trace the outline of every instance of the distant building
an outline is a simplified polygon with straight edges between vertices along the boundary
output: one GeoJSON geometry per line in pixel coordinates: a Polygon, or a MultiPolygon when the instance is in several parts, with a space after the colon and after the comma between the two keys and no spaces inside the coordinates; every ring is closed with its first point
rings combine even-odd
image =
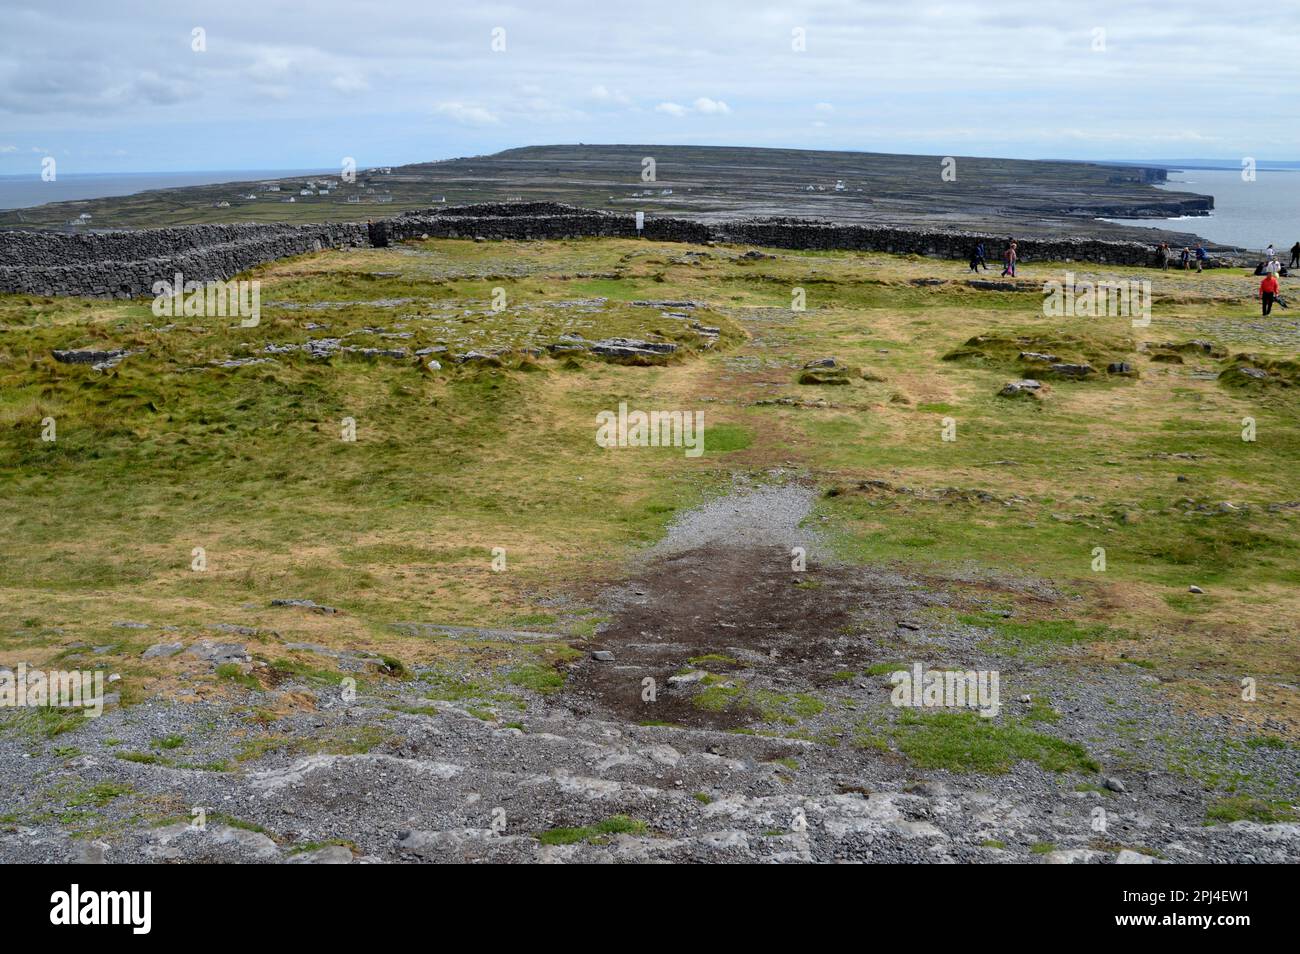
{"type": "Polygon", "coordinates": [[[835,191],[840,192],[845,191],[846,187],[843,180],[837,180],[835,184],[835,191]]]}
{"type": "Polygon", "coordinates": [[[221,200],[211,204],[215,208],[226,208],[230,207],[230,202],[225,200],[221,200]]]}
{"type": "Polygon", "coordinates": [[[314,195],[315,193],[312,189],[306,188],[300,189],[299,195],[305,196],[314,195]]]}

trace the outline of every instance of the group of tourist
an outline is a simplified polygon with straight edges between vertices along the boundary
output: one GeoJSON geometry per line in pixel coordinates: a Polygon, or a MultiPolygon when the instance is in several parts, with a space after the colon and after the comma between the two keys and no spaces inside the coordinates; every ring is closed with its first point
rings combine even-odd
{"type": "MultiPolygon", "coordinates": [[[[1269,316],[1275,303],[1285,309],[1287,304],[1280,294],[1279,277],[1288,275],[1288,267],[1281,264],[1275,247],[1270,243],[1266,250],[1266,260],[1256,268],[1256,274],[1264,276],[1259,288],[1263,316],[1269,316]]],[[[1193,264],[1198,273],[1203,271],[1210,257],[1203,244],[1198,243],[1195,248],[1184,246],[1178,258],[1183,270],[1190,270],[1193,264]]],[[[1016,268],[1019,258],[1018,245],[1014,237],[1009,237],[1002,258],[1004,265],[1001,276],[1016,278],[1016,268]]],[[[978,241],[972,248],[969,263],[969,271],[978,273],[981,269],[988,270],[984,241],[978,241]]],[[[1161,242],[1156,248],[1156,261],[1160,268],[1167,270],[1172,262],[1172,251],[1167,242],[1161,242]]],[[[1300,240],[1291,247],[1289,268],[1300,268],[1300,240]]]]}
{"type": "MultiPolygon", "coordinates": [[[[1018,246],[1014,238],[1009,238],[1007,247],[1004,251],[1002,257],[1005,265],[1000,275],[1015,277],[1018,258],[1018,246]]],[[[988,271],[984,242],[980,241],[972,249],[969,264],[970,271],[977,272],[982,268],[988,271]]]]}
{"type": "MultiPolygon", "coordinates": [[[[1207,251],[1202,244],[1198,244],[1194,250],[1190,247],[1184,247],[1179,256],[1182,270],[1189,270],[1194,262],[1196,270],[1199,273],[1203,271],[1209,257],[1207,251]]],[[[1168,243],[1162,242],[1156,249],[1157,264],[1163,269],[1167,270],[1170,266],[1172,258],[1172,251],[1168,243]]]]}

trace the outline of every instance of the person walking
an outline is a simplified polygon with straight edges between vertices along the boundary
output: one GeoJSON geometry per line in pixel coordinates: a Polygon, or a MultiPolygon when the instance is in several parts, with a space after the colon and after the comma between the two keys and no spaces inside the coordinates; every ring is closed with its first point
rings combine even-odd
{"type": "Polygon", "coordinates": [[[1162,270],[1167,270],[1169,265],[1170,257],[1170,250],[1167,242],[1161,242],[1157,250],[1157,257],[1158,263],[1162,270]]]}
{"type": "Polygon", "coordinates": [[[1297,241],[1292,247],[1290,251],[1291,255],[1289,266],[1290,268],[1300,267],[1300,241],[1297,241]]]}
{"type": "Polygon", "coordinates": [[[981,265],[986,272],[988,268],[986,260],[984,243],[981,241],[976,244],[972,251],[970,259],[970,270],[973,272],[978,272],[981,265]]]}
{"type": "Polygon", "coordinates": [[[1191,252],[1188,247],[1184,247],[1180,255],[1182,269],[1187,271],[1190,267],[1191,257],[1191,252]]]}
{"type": "Polygon", "coordinates": [[[1198,245],[1195,251],[1197,267],[1196,269],[1198,273],[1201,273],[1208,258],[1209,257],[1202,243],[1198,245]]]}
{"type": "Polygon", "coordinates": [[[1016,277],[1017,247],[1017,243],[1012,239],[1003,256],[1005,264],[1002,272],[1002,276],[1016,277]]]}
{"type": "Polygon", "coordinates": [[[1266,252],[1267,260],[1271,262],[1276,261],[1277,257],[1277,253],[1273,244],[1270,243],[1265,250],[1266,252]]]}
{"type": "Polygon", "coordinates": [[[1263,316],[1269,316],[1279,291],[1279,285],[1276,276],[1271,272],[1266,274],[1260,285],[1260,296],[1263,316]]]}

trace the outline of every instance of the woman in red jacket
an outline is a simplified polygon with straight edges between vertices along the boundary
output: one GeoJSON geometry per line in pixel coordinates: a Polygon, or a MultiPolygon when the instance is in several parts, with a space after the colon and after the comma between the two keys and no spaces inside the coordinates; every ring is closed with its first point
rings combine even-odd
{"type": "Polygon", "coordinates": [[[1264,317],[1270,315],[1275,300],[1279,290],[1279,285],[1276,276],[1272,273],[1267,273],[1260,285],[1260,296],[1262,304],[1262,313],[1264,317]]]}

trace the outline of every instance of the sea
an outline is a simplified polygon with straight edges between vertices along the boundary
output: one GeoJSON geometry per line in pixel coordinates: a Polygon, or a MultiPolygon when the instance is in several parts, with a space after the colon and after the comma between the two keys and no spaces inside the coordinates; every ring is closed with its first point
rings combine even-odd
{"type": "Polygon", "coordinates": [[[71,174],[59,173],[54,181],[43,181],[38,173],[19,175],[0,175],[0,210],[26,208],[53,202],[128,195],[144,191],[179,187],[313,175],[332,172],[337,175],[337,170],[316,170],[249,170],[201,171],[166,173],[93,173],[71,174]]]}
{"type": "Polygon", "coordinates": [[[1119,224],[1194,233],[1214,243],[1260,251],[1272,243],[1279,252],[1290,249],[1300,238],[1300,170],[1259,170],[1254,181],[1243,181],[1240,170],[1170,169],[1164,189],[1210,195],[1215,198],[1215,209],[1210,216],[1187,216],[1165,219],[1104,219],[1119,224]]]}

